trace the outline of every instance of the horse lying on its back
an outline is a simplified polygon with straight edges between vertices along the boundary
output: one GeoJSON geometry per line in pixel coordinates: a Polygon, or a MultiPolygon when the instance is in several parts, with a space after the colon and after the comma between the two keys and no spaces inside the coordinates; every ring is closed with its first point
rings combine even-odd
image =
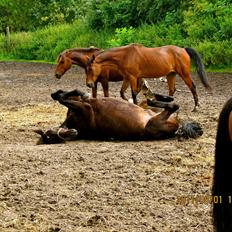
{"type": "MultiPolygon", "coordinates": [[[[150,106],[161,107],[165,109],[158,113],[156,113],[150,109],[146,110],[136,105],[120,99],[112,98],[90,98],[83,92],[76,90],[70,92],[66,92],[59,90],[51,95],[53,99],[58,101],[63,105],[67,107],[68,111],[66,119],[62,125],[58,128],[52,129],[45,132],[39,130],[35,131],[42,136],[42,143],[55,143],[67,140],[86,139],[112,139],[130,140],[137,139],[141,140],[148,139],[166,139],[174,136],[179,127],[179,120],[173,113],[180,108],[177,104],[170,102],[163,102],[153,99],[147,101],[150,106]]],[[[187,132],[191,137],[196,137],[202,134],[202,131],[200,127],[190,123],[187,128],[187,132]]]]}

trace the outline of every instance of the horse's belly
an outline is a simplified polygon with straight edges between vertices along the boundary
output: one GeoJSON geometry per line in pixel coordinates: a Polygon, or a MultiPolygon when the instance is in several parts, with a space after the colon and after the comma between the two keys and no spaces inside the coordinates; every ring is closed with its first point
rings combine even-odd
{"type": "Polygon", "coordinates": [[[147,117],[142,118],[130,117],[126,118],[122,117],[118,116],[120,117],[108,118],[103,119],[102,117],[101,122],[97,123],[97,127],[101,133],[102,133],[107,136],[118,137],[126,139],[130,137],[139,137],[143,136],[144,132],[144,129],[147,123],[147,121],[151,118],[147,116],[147,117]]]}
{"type": "Polygon", "coordinates": [[[123,79],[123,77],[119,72],[115,71],[110,71],[109,76],[109,81],[115,82],[120,81],[124,80],[123,79]]]}
{"type": "Polygon", "coordinates": [[[174,68],[175,64],[171,57],[165,54],[159,53],[157,54],[148,55],[141,57],[139,64],[140,74],[140,78],[157,78],[159,77],[168,75],[169,73],[174,71],[174,68]]]}
{"type": "Polygon", "coordinates": [[[145,67],[141,69],[139,77],[142,78],[158,78],[163,76],[167,76],[171,71],[172,73],[172,69],[164,67],[162,67],[158,69],[154,67],[154,69],[152,66],[145,68],[145,67]]]}
{"type": "Polygon", "coordinates": [[[101,73],[98,79],[98,81],[106,80],[107,79],[112,82],[122,81],[123,80],[123,76],[121,74],[118,70],[112,69],[109,67],[104,67],[104,68],[101,73]]]}

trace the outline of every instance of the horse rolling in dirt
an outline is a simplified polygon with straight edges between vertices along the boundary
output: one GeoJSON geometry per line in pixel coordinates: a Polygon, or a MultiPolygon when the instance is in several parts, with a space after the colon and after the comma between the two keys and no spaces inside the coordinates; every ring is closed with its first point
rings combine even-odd
{"type": "Polygon", "coordinates": [[[221,197],[221,202],[213,205],[213,215],[214,221],[215,231],[220,232],[232,232],[232,184],[231,180],[232,174],[232,170],[231,166],[232,164],[231,160],[232,148],[232,97],[226,103],[223,108],[220,114],[219,119],[216,138],[215,153],[215,165],[213,185],[213,196],[221,197]]]}
{"type": "Polygon", "coordinates": [[[210,90],[210,86],[204,69],[204,66],[198,53],[192,48],[182,48],[171,45],[154,48],[149,48],[136,44],[129,45],[110,49],[100,53],[96,56],[93,55],[87,67],[87,72],[86,70],[87,77],[86,82],[88,87],[94,87],[94,85],[103,68],[106,66],[114,67],[115,69],[120,70],[121,75],[130,83],[132,91],[132,97],[135,104],[137,104],[137,99],[136,97],[138,93],[137,82],[141,78],[158,78],[166,75],[169,89],[169,95],[173,96],[175,89],[175,77],[177,73],[180,76],[193,94],[195,104],[194,111],[199,104],[198,101],[198,97],[195,86],[190,76],[190,67],[191,59],[196,63],[198,74],[204,86],[210,90]]]}
{"type": "MultiPolygon", "coordinates": [[[[179,127],[179,121],[176,115],[172,114],[179,109],[179,106],[172,102],[163,102],[152,99],[147,101],[150,106],[161,107],[165,109],[162,112],[156,113],[151,110],[146,110],[132,103],[120,99],[107,97],[99,98],[89,98],[87,94],[77,90],[66,92],[59,90],[51,95],[53,99],[57,101],[68,108],[68,111],[66,119],[60,127],[48,130],[46,133],[41,130],[36,130],[35,132],[41,135],[41,143],[58,143],[66,140],[87,139],[112,139],[129,140],[164,139],[174,137],[179,127]]],[[[185,132],[192,137],[196,137],[202,134],[200,126],[195,123],[189,123],[185,132]]]]}
{"type": "MultiPolygon", "coordinates": [[[[93,55],[96,55],[102,52],[103,50],[93,47],[89,47],[91,48],[77,48],[65,50],[61,53],[59,55],[57,58],[57,64],[55,70],[55,76],[58,80],[59,79],[73,66],[71,65],[77,65],[85,69],[86,70],[89,58],[93,55]]],[[[118,70],[111,67],[103,67],[93,86],[92,87],[92,97],[97,97],[97,83],[100,82],[102,86],[105,98],[109,96],[109,86],[108,81],[115,82],[122,81],[124,80],[122,75],[121,74],[118,70]]],[[[129,85],[129,82],[125,80],[123,83],[122,88],[120,92],[123,99],[127,100],[124,94],[129,85]]],[[[141,88],[143,84],[143,80],[140,80],[142,81],[138,83],[138,89],[142,89],[141,88]]]]}

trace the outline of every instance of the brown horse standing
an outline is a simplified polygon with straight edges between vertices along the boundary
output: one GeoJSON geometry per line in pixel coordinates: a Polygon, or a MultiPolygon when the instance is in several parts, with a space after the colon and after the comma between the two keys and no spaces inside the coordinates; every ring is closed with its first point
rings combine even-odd
{"type": "Polygon", "coordinates": [[[195,86],[190,76],[190,69],[191,57],[197,66],[197,71],[203,84],[206,88],[210,88],[201,59],[197,52],[192,48],[182,48],[172,45],[154,48],[149,48],[136,44],[132,44],[126,46],[110,49],[92,57],[87,68],[87,77],[86,82],[88,87],[93,87],[95,82],[100,74],[103,68],[107,66],[120,70],[121,75],[130,82],[133,100],[137,105],[137,101],[136,97],[138,93],[137,82],[140,78],[157,78],[163,76],[167,76],[167,80],[169,88],[169,95],[172,96],[175,91],[175,77],[177,73],[184,81],[193,94],[195,105],[194,110],[198,104],[198,97],[195,86]]]}
{"type": "Polygon", "coordinates": [[[232,148],[232,98],[230,98],[225,104],[220,114],[218,125],[216,140],[215,153],[215,165],[213,185],[213,190],[212,192],[215,197],[219,199],[220,202],[214,204],[213,207],[214,224],[216,232],[232,232],[232,184],[231,180],[232,176],[232,167],[231,169],[232,164],[231,160],[232,148]]]}
{"type": "MultiPolygon", "coordinates": [[[[77,65],[85,69],[86,71],[87,64],[89,59],[92,55],[96,55],[102,52],[103,50],[93,47],[89,47],[91,48],[77,48],[65,50],[61,53],[59,55],[57,59],[57,63],[55,71],[55,77],[59,79],[66,73],[66,71],[70,69],[72,65],[77,65]]],[[[112,67],[103,67],[94,84],[92,87],[92,95],[94,98],[97,97],[97,83],[100,82],[102,86],[105,98],[109,96],[109,87],[108,82],[110,81],[115,82],[119,81],[123,81],[123,77],[120,72],[112,67]]],[[[125,90],[129,87],[129,82],[125,80],[123,83],[122,88],[120,92],[123,99],[127,100],[124,94],[125,90]]],[[[143,81],[137,85],[142,86],[143,85],[143,81]]],[[[139,89],[141,88],[140,86],[139,89]]]]}

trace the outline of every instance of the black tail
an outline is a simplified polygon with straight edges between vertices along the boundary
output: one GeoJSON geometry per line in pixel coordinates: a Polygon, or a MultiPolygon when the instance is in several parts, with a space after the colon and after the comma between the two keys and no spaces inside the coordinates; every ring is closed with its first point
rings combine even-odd
{"type": "Polygon", "coordinates": [[[196,138],[202,135],[203,134],[203,130],[200,124],[196,122],[190,121],[186,122],[184,122],[177,131],[176,134],[178,138],[187,138],[185,139],[192,138],[196,138]]]}
{"type": "Polygon", "coordinates": [[[206,88],[211,89],[211,88],[209,84],[207,76],[205,72],[204,64],[202,62],[200,55],[192,48],[188,48],[190,47],[186,48],[185,49],[188,54],[189,54],[190,58],[192,58],[197,68],[197,72],[203,84],[206,88]]]}
{"type": "Polygon", "coordinates": [[[213,206],[213,216],[215,231],[220,232],[225,232],[232,231],[232,205],[231,201],[232,195],[232,184],[231,180],[232,174],[232,165],[231,160],[232,142],[229,133],[229,117],[232,110],[232,97],[226,103],[223,108],[220,114],[219,119],[216,138],[215,153],[215,164],[213,184],[212,192],[213,196],[217,197],[221,196],[221,203],[215,204],[213,206]]]}

